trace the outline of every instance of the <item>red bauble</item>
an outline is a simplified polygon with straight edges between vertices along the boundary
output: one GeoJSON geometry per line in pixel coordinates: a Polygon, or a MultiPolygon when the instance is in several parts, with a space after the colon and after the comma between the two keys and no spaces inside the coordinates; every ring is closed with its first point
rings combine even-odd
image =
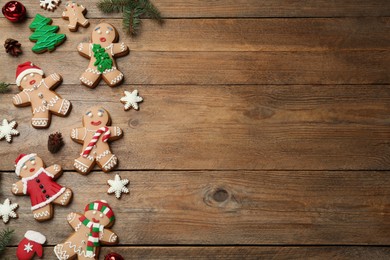
{"type": "Polygon", "coordinates": [[[9,21],[14,22],[19,22],[23,20],[26,16],[26,9],[24,5],[17,1],[9,1],[3,6],[2,11],[3,14],[9,21]]]}
{"type": "Polygon", "coordinates": [[[124,258],[120,255],[116,253],[110,253],[106,255],[104,259],[107,260],[124,260],[124,258]]]}

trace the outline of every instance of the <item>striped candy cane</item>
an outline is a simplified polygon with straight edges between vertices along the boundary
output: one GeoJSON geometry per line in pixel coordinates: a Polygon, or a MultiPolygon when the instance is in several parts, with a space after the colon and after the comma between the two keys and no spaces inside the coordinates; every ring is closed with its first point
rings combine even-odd
{"type": "Polygon", "coordinates": [[[107,142],[108,138],[111,136],[110,131],[108,127],[103,127],[99,129],[98,129],[92,138],[90,142],[81,155],[85,158],[89,155],[91,151],[99,139],[102,134],[103,134],[102,140],[103,142],[107,142]]]}

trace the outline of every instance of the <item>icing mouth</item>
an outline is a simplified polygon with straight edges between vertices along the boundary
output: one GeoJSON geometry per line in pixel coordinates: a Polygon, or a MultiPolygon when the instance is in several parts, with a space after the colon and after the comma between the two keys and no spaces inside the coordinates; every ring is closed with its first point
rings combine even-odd
{"type": "Polygon", "coordinates": [[[105,37],[101,37],[100,40],[102,42],[106,42],[106,38],[105,37]]]}
{"type": "Polygon", "coordinates": [[[91,125],[98,126],[101,124],[101,121],[91,121],[91,125]]]}
{"type": "Polygon", "coordinates": [[[32,168],[28,171],[33,172],[35,171],[35,168],[32,168]]]}
{"type": "Polygon", "coordinates": [[[34,80],[32,80],[28,83],[31,85],[35,84],[37,82],[34,80]]]}
{"type": "Polygon", "coordinates": [[[92,221],[96,223],[99,223],[101,221],[94,219],[96,218],[92,218],[92,221]]]}

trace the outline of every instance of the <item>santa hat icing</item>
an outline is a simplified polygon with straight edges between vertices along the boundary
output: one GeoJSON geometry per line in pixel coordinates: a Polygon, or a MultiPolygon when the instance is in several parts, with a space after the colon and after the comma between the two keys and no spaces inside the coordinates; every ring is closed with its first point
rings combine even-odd
{"type": "Polygon", "coordinates": [[[29,230],[25,233],[24,237],[39,244],[44,244],[46,240],[46,237],[42,234],[41,233],[36,231],[29,230]]]}
{"type": "Polygon", "coordinates": [[[114,212],[105,200],[101,200],[99,201],[95,201],[90,203],[85,207],[85,211],[94,210],[100,211],[101,212],[107,216],[110,220],[111,221],[115,220],[114,212]]]}
{"type": "Polygon", "coordinates": [[[20,86],[21,80],[28,74],[33,73],[37,73],[41,75],[45,74],[44,73],[42,69],[37,66],[35,66],[31,61],[30,63],[29,61],[22,64],[18,65],[16,72],[16,82],[17,86],[20,86]]]}
{"type": "Polygon", "coordinates": [[[34,153],[26,155],[27,154],[21,154],[16,158],[15,163],[16,168],[15,172],[19,177],[20,173],[20,172],[23,166],[27,161],[36,156],[36,154],[34,153]]]}

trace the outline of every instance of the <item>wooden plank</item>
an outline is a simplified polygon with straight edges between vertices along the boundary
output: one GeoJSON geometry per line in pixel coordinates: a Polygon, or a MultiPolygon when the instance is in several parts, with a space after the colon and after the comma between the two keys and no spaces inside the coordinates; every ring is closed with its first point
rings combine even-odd
{"type": "Polygon", "coordinates": [[[3,172],[0,176],[0,202],[9,197],[20,205],[18,211],[19,219],[10,221],[6,226],[15,230],[15,246],[27,229],[42,231],[47,236],[49,245],[54,245],[66,239],[73,232],[66,222],[66,216],[72,211],[82,211],[86,203],[99,199],[107,200],[114,210],[116,222],[112,229],[117,232],[122,245],[162,245],[179,244],[183,245],[206,244],[222,245],[227,244],[246,245],[385,245],[389,244],[390,215],[390,183],[389,172],[314,171],[134,171],[121,171],[120,176],[130,180],[130,195],[124,195],[119,201],[112,195],[105,194],[108,188],[106,181],[114,177],[114,173],[107,174],[95,172],[87,177],[73,172],[66,172],[59,180],[60,184],[69,186],[76,192],[70,207],[55,207],[55,218],[49,222],[39,223],[32,219],[29,197],[16,197],[11,194],[11,184],[18,179],[13,172],[3,172]]]}
{"type": "MultiPolygon", "coordinates": [[[[214,17],[334,17],[357,16],[390,16],[390,7],[387,0],[352,0],[330,1],[326,0],[300,1],[292,1],[276,0],[272,1],[262,0],[219,0],[215,1],[189,0],[154,0],[155,5],[159,8],[164,18],[214,17]]],[[[39,7],[39,3],[27,1],[23,3],[26,5],[30,17],[38,13],[53,17],[60,17],[63,8],[63,2],[56,12],[45,11],[39,7]]],[[[121,14],[110,15],[104,14],[99,11],[96,6],[97,0],[79,1],[84,4],[88,10],[87,18],[102,18],[109,19],[115,17],[121,17],[121,14]]]]}
{"type": "MultiPolygon", "coordinates": [[[[387,247],[363,247],[365,246],[355,247],[339,246],[333,247],[319,246],[313,247],[295,246],[297,247],[285,246],[280,247],[260,246],[220,246],[216,247],[210,246],[162,246],[134,246],[130,247],[122,246],[117,247],[102,247],[100,256],[101,258],[109,253],[114,252],[121,254],[126,259],[211,259],[303,259],[341,259],[362,260],[371,259],[384,260],[390,258],[390,249],[387,247]]],[[[55,259],[55,257],[52,246],[44,246],[44,257],[47,259],[55,259]]],[[[12,259],[16,253],[16,248],[12,247],[6,249],[4,256],[5,259],[12,259]]]]}
{"type": "MultiPolygon", "coordinates": [[[[107,86],[98,86],[94,91],[79,85],[65,85],[58,88],[57,92],[73,102],[73,109],[69,117],[63,119],[53,115],[51,128],[43,130],[36,130],[30,125],[31,115],[30,108],[16,108],[11,104],[12,93],[1,95],[0,114],[9,119],[15,119],[19,124],[20,137],[15,137],[12,145],[2,141],[1,146],[7,148],[0,151],[0,170],[14,170],[14,159],[20,152],[38,152],[51,163],[61,163],[65,169],[73,169],[73,161],[81,151],[81,145],[70,140],[70,133],[72,128],[81,126],[81,119],[88,107],[99,104],[107,109],[113,116],[113,124],[124,129],[124,138],[112,143],[113,152],[118,155],[120,162],[119,169],[306,169],[310,170],[339,169],[364,170],[389,169],[390,161],[389,130],[390,98],[390,86],[211,86],[132,86],[126,85],[112,89],[107,86]],[[123,106],[119,101],[124,89],[131,90],[137,88],[144,101],[140,106],[140,111],[123,111],[123,106]],[[59,130],[63,133],[66,145],[59,154],[53,155],[48,152],[45,146],[49,134],[59,130]],[[25,150],[21,151],[20,147],[26,147],[26,143],[30,144],[25,150]]],[[[13,86],[13,93],[17,93],[13,86]]]]}
{"type": "MultiPolygon", "coordinates": [[[[222,51],[227,52],[246,51],[291,51],[368,50],[390,50],[390,18],[371,18],[350,18],[314,19],[310,18],[294,19],[180,19],[168,20],[162,27],[150,21],[145,21],[145,27],[139,37],[131,38],[120,32],[120,40],[125,42],[132,51],[151,51],[155,52],[170,51],[222,51]]],[[[0,34],[0,42],[4,42],[8,38],[18,39],[22,42],[24,51],[29,53],[34,43],[27,40],[31,33],[25,24],[14,24],[2,19],[0,25],[6,33],[0,34]]],[[[87,29],[80,28],[79,33],[68,33],[67,22],[61,19],[54,19],[53,24],[60,25],[60,32],[67,34],[69,42],[59,47],[55,52],[75,52],[75,46],[80,42],[87,41],[94,26],[91,26],[87,29]]],[[[122,21],[118,19],[109,19],[116,28],[121,29],[122,21]]],[[[102,20],[91,19],[91,24],[95,25],[102,20]]],[[[48,57],[44,53],[42,57],[48,57]]],[[[27,23],[31,23],[31,18],[27,23]]]]}

